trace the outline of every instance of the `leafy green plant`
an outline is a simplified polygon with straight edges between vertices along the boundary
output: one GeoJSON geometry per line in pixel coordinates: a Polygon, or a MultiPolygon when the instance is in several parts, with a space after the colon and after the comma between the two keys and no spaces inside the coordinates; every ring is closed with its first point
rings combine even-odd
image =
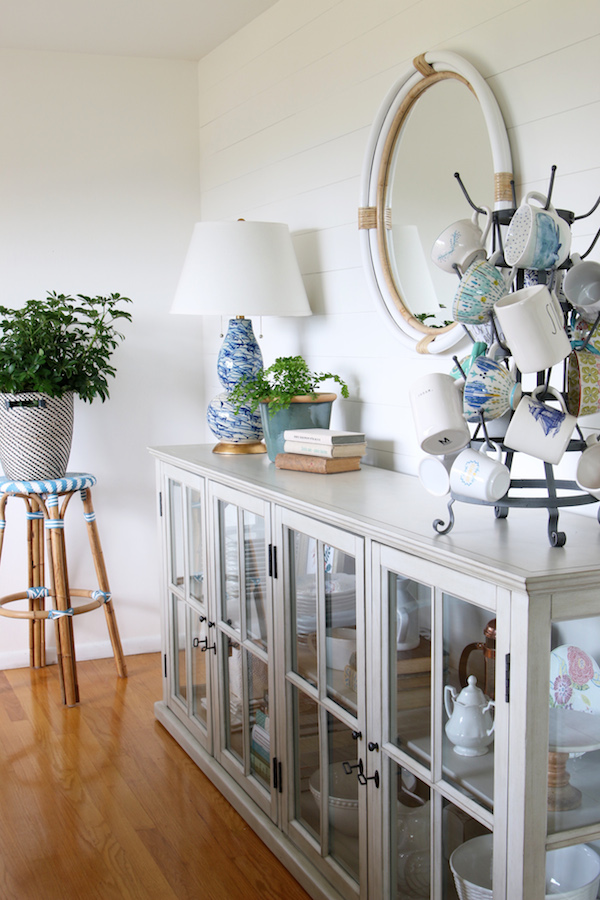
{"type": "Polygon", "coordinates": [[[322,382],[332,380],[340,386],[342,396],[346,398],[350,395],[346,383],[337,375],[330,373],[315,373],[310,370],[302,356],[277,358],[270,367],[261,369],[254,375],[238,383],[230,393],[229,398],[237,413],[243,406],[248,406],[254,411],[258,410],[259,403],[268,401],[270,416],[280,410],[288,408],[294,396],[303,395],[316,395],[317,389],[322,382]]]}
{"type": "Polygon", "coordinates": [[[104,402],[108,397],[108,377],[114,377],[116,370],[110,363],[110,356],[124,337],[115,326],[119,320],[131,321],[131,313],[120,306],[132,300],[114,293],[106,297],[70,296],[51,292],[44,301],[30,300],[19,310],[0,306],[0,393],[42,392],[58,398],[70,390],[89,403],[97,396],[104,402]]]}

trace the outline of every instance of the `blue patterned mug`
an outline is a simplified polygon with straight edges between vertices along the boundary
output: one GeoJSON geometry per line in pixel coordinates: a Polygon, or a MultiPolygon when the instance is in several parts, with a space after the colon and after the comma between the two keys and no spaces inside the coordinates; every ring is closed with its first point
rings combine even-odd
{"type": "Polygon", "coordinates": [[[571,232],[568,223],[560,217],[551,203],[546,210],[547,197],[532,190],[526,196],[524,201],[519,207],[512,218],[507,231],[504,249],[505,260],[508,265],[520,268],[541,270],[559,267],[568,258],[571,242],[571,232]],[[541,206],[533,205],[530,200],[536,200],[541,206]]]}
{"type": "Polygon", "coordinates": [[[489,260],[483,259],[476,259],[466,270],[459,284],[453,301],[452,316],[455,321],[467,324],[480,324],[488,320],[491,316],[495,303],[507,293],[514,274],[511,270],[506,276],[495,266],[495,262],[501,257],[498,250],[489,260]]]}
{"type": "Polygon", "coordinates": [[[512,372],[502,363],[485,356],[480,356],[473,363],[467,376],[463,394],[463,413],[468,422],[479,422],[482,411],[486,419],[492,419],[499,418],[510,409],[516,409],[522,395],[521,385],[517,383],[512,372]]]}
{"type": "Polygon", "coordinates": [[[533,390],[531,396],[523,395],[508,427],[504,441],[505,446],[556,465],[562,457],[569,443],[577,421],[575,417],[568,413],[562,395],[554,388],[541,385],[533,390]],[[551,394],[559,403],[560,409],[550,406],[538,399],[538,395],[544,392],[551,394]]]}

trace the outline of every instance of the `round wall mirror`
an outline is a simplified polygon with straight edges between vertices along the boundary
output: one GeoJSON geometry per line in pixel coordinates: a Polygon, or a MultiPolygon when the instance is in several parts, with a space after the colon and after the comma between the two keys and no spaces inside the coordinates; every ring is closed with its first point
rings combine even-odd
{"type": "MultiPolygon", "coordinates": [[[[373,125],[363,168],[359,222],[361,247],[367,279],[384,317],[400,339],[424,353],[437,353],[449,348],[464,336],[464,330],[452,321],[451,309],[458,278],[438,268],[429,257],[437,236],[451,223],[474,215],[455,175],[458,171],[471,199],[478,207],[505,208],[513,206],[511,153],[504,123],[495,96],[475,68],[455,53],[434,51],[420,56],[386,96],[373,125]]],[[[485,216],[479,216],[479,224],[483,227],[485,216]]]]}

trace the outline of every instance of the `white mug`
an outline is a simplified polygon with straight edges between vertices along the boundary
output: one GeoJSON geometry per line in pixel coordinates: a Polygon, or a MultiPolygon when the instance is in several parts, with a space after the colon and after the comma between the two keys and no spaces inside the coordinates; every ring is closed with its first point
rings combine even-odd
{"type": "Polygon", "coordinates": [[[580,488],[588,492],[597,499],[600,499],[600,450],[599,435],[595,434],[590,436],[586,439],[587,448],[583,452],[580,457],[577,465],[576,474],[576,481],[580,488]]]}
{"type": "Polygon", "coordinates": [[[444,456],[435,456],[429,455],[422,458],[419,463],[418,470],[418,475],[422,484],[429,493],[439,497],[447,495],[450,491],[450,472],[457,453],[444,456]]]}
{"type": "Polygon", "coordinates": [[[533,373],[547,369],[566,358],[571,351],[571,345],[564,327],[564,318],[559,302],[545,285],[534,285],[506,295],[495,303],[495,312],[517,367],[523,373],[533,373]]]}
{"type": "Polygon", "coordinates": [[[485,256],[485,242],[492,223],[492,212],[485,206],[483,211],[487,217],[483,232],[478,223],[479,211],[475,211],[471,219],[463,219],[453,223],[444,230],[436,240],[431,251],[431,259],[439,268],[453,275],[455,265],[457,265],[462,273],[476,258],[485,256]]]}
{"type": "Polygon", "coordinates": [[[562,396],[555,388],[539,385],[530,395],[523,395],[508,427],[504,441],[505,445],[511,449],[523,452],[552,464],[557,464],[562,457],[569,443],[576,424],[576,418],[568,413],[562,396]],[[538,394],[548,392],[560,402],[560,410],[550,406],[537,399],[538,394]]]}
{"type": "Polygon", "coordinates": [[[451,376],[444,373],[431,373],[418,379],[411,385],[409,393],[411,407],[418,440],[422,450],[433,455],[442,455],[456,451],[466,446],[470,440],[470,433],[462,413],[462,393],[451,376]]]}
{"type": "Polygon", "coordinates": [[[573,264],[564,277],[562,286],[565,295],[572,305],[578,308],[587,308],[591,307],[595,310],[600,310],[600,263],[593,260],[582,260],[578,254],[573,254],[571,259],[573,264]]]}
{"type": "Polygon", "coordinates": [[[508,491],[510,484],[510,473],[507,467],[501,462],[501,448],[495,444],[490,443],[477,450],[470,448],[462,450],[458,455],[451,469],[450,478],[451,489],[453,494],[469,499],[487,502],[495,502],[501,499],[508,491]],[[495,459],[487,455],[488,448],[495,454],[495,459]]]}
{"type": "Polygon", "coordinates": [[[571,241],[571,232],[568,223],[560,217],[551,204],[545,209],[547,198],[538,192],[532,191],[526,195],[525,199],[512,218],[507,231],[504,249],[504,258],[508,265],[528,269],[546,269],[557,268],[568,258],[571,241]],[[529,200],[536,200],[541,206],[533,205],[529,200]]]}

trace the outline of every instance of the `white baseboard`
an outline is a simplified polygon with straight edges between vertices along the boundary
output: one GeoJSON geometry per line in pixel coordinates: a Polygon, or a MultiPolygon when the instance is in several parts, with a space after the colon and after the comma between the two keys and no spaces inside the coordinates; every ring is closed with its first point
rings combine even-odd
{"type": "MultiPolygon", "coordinates": [[[[122,639],[123,652],[125,656],[134,655],[145,653],[158,652],[161,648],[161,638],[158,634],[138,638],[122,639]]],[[[76,644],[76,660],[82,660],[101,659],[113,656],[112,648],[109,640],[76,644]]],[[[29,650],[25,647],[21,650],[6,652],[0,652],[0,670],[7,669],[29,667],[29,650]]],[[[55,647],[47,646],[46,651],[46,664],[52,664],[57,662],[55,647]]]]}

